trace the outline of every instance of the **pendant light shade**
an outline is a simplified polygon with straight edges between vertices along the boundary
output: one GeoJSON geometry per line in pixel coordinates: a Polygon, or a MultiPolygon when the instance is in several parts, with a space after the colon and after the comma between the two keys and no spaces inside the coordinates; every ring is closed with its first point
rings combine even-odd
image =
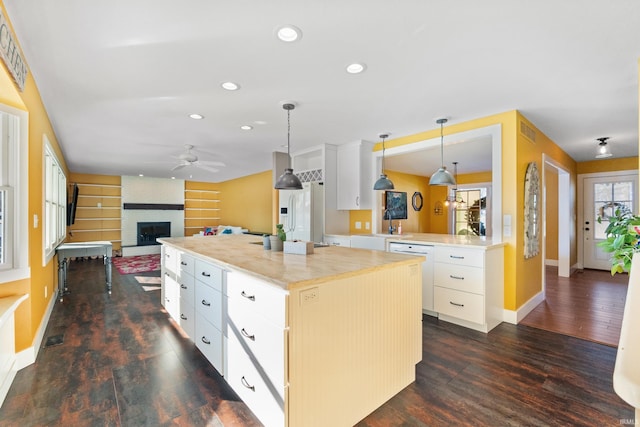
{"type": "Polygon", "coordinates": [[[430,177],[429,185],[456,185],[456,182],[453,176],[446,170],[446,166],[444,165],[443,146],[443,126],[448,120],[445,118],[441,118],[436,121],[441,127],[441,162],[442,166],[430,177]]]}
{"type": "Polygon", "coordinates": [[[384,172],[385,145],[384,144],[385,140],[390,135],[386,134],[380,134],[379,136],[382,140],[382,148],[383,146],[382,155],[382,159],[381,174],[379,178],[375,183],[373,189],[376,190],[390,190],[394,189],[394,185],[391,180],[389,180],[384,172]]]}
{"type": "Polygon", "coordinates": [[[610,148],[607,142],[608,138],[610,137],[601,137],[596,140],[600,141],[598,145],[595,158],[604,158],[611,157],[612,155],[610,148]]]}
{"type": "Polygon", "coordinates": [[[283,109],[287,110],[287,142],[288,166],[285,170],[283,174],[279,177],[276,183],[274,188],[280,190],[298,189],[302,189],[302,184],[298,177],[293,173],[293,169],[291,168],[290,145],[290,111],[294,109],[295,105],[291,103],[283,103],[283,109]]]}

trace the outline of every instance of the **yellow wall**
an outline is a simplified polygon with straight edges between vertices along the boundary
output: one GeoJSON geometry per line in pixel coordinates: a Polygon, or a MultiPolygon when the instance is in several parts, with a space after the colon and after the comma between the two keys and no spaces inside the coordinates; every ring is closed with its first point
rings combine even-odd
{"type": "MultiPolygon", "coordinates": [[[[16,312],[16,350],[21,351],[32,345],[35,334],[39,327],[57,284],[57,270],[55,257],[43,267],[42,251],[43,185],[42,167],[43,163],[43,134],[47,137],[61,164],[68,177],[68,169],[31,73],[28,74],[23,92],[18,91],[3,61],[0,61],[0,102],[29,112],[29,147],[28,151],[29,181],[28,191],[29,195],[28,219],[34,218],[35,214],[42,220],[37,228],[30,227],[28,239],[29,245],[29,262],[32,276],[24,280],[0,284],[0,296],[29,293],[31,298],[23,302],[16,312]],[[45,289],[47,287],[47,297],[45,298],[45,289]]],[[[0,2],[4,15],[11,24],[7,14],[3,2],[0,2]]]]}
{"type": "Polygon", "coordinates": [[[605,172],[629,170],[638,170],[638,157],[626,157],[628,158],[605,159],[595,160],[577,163],[577,174],[583,174],[605,172]]]}
{"type": "Polygon", "coordinates": [[[98,241],[112,241],[114,251],[119,251],[121,247],[121,176],[70,173],[68,181],[69,185],[79,184],[79,197],[75,223],[68,230],[67,242],[98,241]]]}
{"type": "MultiPolygon", "coordinates": [[[[524,176],[528,162],[537,161],[539,171],[542,167],[542,153],[546,154],[569,171],[571,175],[572,209],[575,214],[576,163],[554,143],[516,110],[444,127],[444,134],[448,135],[498,124],[501,125],[502,149],[502,215],[511,215],[513,235],[502,238],[505,243],[505,308],[514,311],[542,290],[542,255],[524,261],[524,176]],[[537,136],[535,144],[520,133],[521,121],[534,130],[537,136]]],[[[400,146],[438,137],[440,128],[392,140],[386,141],[386,148],[400,146]]],[[[438,216],[432,215],[430,219],[430,231],[435,232],[446,232],[446,215],[438,216]]],[[[447,191],[443,189],[431,191],[428,207],[432,213],[436,198],[444,200],[447,191]],[[441,191],[443,194],[435,194],[434,191],[441,191]]],[[[574,225],[573,229],[566,232],[571,242],[571,259],[574,264],[576,257],[576,234],[574,225]]],[[[471,177],[474,181],[478,179],[483,182],[490,181],[486,175],[479,177],[471,177]]],[[[374,149],[381,150],[381,144],[377,143],[374,149]]]]}
{"type": "Polygon", "coordinates": [[[271,233],[275,231],[274,212],[274,193],[272,177],[272,170],[263,172],[219,183],[221,192],[222,210],[220,224],[225,225],[240,226],[254,232],[260,232],[271,233]]]}

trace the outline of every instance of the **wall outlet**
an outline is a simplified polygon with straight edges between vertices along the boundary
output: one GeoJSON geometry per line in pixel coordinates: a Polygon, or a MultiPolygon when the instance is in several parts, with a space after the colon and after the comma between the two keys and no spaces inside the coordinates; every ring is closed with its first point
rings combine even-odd
{"type": "Polygon", "coordinates": [[[370,229],[370,222],[366,222],[365,225],[365,229],[368,230],[370,229]]]}
{"type": "Polygon", "coordinates": [[[300,304],[307,304],[314,303],[318,302],[319,298],[319,289],[318,287],[314,287],[300,292],[300,304]]]}
{"type": "Polygon", "coordinates": [[[98,208],[101,208],[102,207],[102,203],[100,202],[98,202],[97,205],[98,208]]]}
{"type": "Polygon", "coordinates": [[[355,228],[357,229],[361,229],[362,227],[362,222],[360,221],[356,221],[355,224],[355,228]]]}

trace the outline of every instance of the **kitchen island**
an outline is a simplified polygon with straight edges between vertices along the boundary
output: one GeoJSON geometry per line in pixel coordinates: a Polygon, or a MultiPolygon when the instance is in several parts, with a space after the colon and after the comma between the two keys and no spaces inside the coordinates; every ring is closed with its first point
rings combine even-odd
{"type": "Polygon", "coordinates": [[[300,255],[264,250],[259,237],[243,235],[223,235],[212,237],[158,238],[163,245],[163,305],[260,420],[267,426],[306,426],[353,425],[415,380],[415,366],[422,358],[421,257],[383,252],[335,247],[316,247],[313,254],[300,255]]]}

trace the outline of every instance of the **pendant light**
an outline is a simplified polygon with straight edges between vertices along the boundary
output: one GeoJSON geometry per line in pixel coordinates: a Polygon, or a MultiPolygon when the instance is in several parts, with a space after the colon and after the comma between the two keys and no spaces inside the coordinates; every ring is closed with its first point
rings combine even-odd
{"type": "Polygon", "coordinates": [[[381,174],[379,179],[375,183],[373,189],[376,190],[394,190],[394,185],[391,180],[389,180],[384,172],[385,168],[384,169],[385,147],[385,139],[388,138],[389,134],[380,134],[379,136],[382,140],[382,159],[381,174]]]}
{"type": "Polygon", "coordinates": [[[608,145],[607,141],[610,137],[602,137],[596,139],[601,142],[599,142],[595,158],[605,158],[613,156],[608,145]]]}
{"type": "Polygon", "coordinates": [[[290,111],[294,109],[295,105],[292,103],[286,103],[282,106],[287,112],[287,143],[288,165],[284,172],[278,179],[276,183],[274,188],[279,190],[302,189],[302,184],[298,177],[293,173],[293,169],[291,168],[290,145],[290,111]]]}
{"type": "Polygon", "coordinates": [[[443,126],[448,120],[445,118],[441,118],[436,121],[441,127],[441,162],[442,166],[430,177],[429,185],[456,185],[456,182],[453,176],[446,170],[446,166],[444,165],[443,144],[443,126]]]}
{"type": "MultiPolygon", "coordinates": [[[[454,195],[448,196],[445,200],[445,206],[452,204],[454,209],[459,208],[464,208],[464,201],[462,198],[458,199],[457,190],[457,184],[452,190],[454,195]]],[[[454,166],[454,178],[457,183],[457,167],[458,161],[452,163],[454,166]]]]}

